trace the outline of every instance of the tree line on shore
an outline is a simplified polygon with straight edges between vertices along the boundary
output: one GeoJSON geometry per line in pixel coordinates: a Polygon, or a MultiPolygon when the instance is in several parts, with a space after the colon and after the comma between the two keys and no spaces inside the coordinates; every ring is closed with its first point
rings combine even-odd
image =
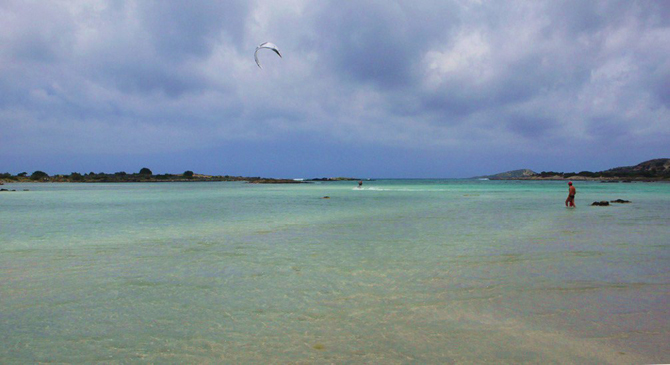
{"type": "Polygon", "coordinates": [[[42,171],[38,170],[29,175],[26,171],[15,175],[9,173],[0,173],[0,181],[11,182],[150,182],[173,181],[247,181],[260,180],[260,177],[250,177],[232,176],[226,175],[222,176],[200,175],[188,170],[181,174],[158,174],[154,175],[150,169],[145,167],[136,173],[127,173],[123,171],[112,173],[106,173],[102,172],[98,173],[93,172],[81,174],[77,172],[73,172],[68,175],[60,174],[51,176],[42,171]]]}

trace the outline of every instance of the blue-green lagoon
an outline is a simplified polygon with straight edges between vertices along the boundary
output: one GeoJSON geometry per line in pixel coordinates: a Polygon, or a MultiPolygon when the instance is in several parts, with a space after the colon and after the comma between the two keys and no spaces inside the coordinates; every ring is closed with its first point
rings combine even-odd
{"type": "Polygon", "coordinates": [[[91,363],[469,363],[670,363],[670,184],[577,182],[577,209],[565,208],[566,182],[450,180],[367,180],[360,190],[355,181],[289,185],[258,185],[242,183],[9,184],[2,187],[18,191],[0,193],[0,363],[91,363]],[[590,202],[622,198],[633,202],[593,208],[590,202]]]}

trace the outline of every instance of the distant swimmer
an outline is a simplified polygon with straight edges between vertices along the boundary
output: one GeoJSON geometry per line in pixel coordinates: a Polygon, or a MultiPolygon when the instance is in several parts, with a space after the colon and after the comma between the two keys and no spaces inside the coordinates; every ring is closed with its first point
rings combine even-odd
{"type": "Polygon", "coordinates": [[[363,183],[364,182],[360,181],[358,183],[358,187],[361,188],[363,183]]]}
{"type": "Polygon", "coordinates": [[[574,203],[576,193],[576,189],[573,185],[572,182],[568,182],[569,188],[569,194],[565,202],[566,207],[570,206],[571,207],[576,207],[575,202],[574,203]]]}

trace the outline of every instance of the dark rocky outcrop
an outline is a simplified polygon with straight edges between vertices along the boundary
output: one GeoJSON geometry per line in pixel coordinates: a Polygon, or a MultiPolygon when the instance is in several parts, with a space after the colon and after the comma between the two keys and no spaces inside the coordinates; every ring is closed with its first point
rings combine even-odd
{"type": "Polygon", "coordinates": [[[631,203],[632,202],[628,200],[618,199],[616,200],[609,201],[612,203],[619,203],[623,204],[627,203],[631,203]]]}
{"type": "Polygon", "coordinates": [[[590,204],[593,206],[608,206],[610,205],[608,201],[597,201],[590,204]]]}

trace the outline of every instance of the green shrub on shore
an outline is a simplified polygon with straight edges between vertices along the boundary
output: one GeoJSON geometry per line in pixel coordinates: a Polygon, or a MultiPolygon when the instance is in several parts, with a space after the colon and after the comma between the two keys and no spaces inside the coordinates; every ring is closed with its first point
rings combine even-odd
{"type": "Polygon", "coordinates": [[[14,181],[18,180],[17,177],[12,176],[11,173],[2,173],[4,174],[0,174],[0,180],[10,181],[14,181]]]}
{"type": "Polygon", "coordinates": [[[80,175],[82,174],[76,172],[72,172],[69,176],[69,178],[71,181],[80,182],[85,180],[83,175],[80,175]]]}
{"type": "Polygon", "coordinates": [[[36,170],[38,171],[33,172],[33,173],[30,178],[32,180],[39,180],[48,179],[49,177],[49,175],[42,171],[36,170]]]}

